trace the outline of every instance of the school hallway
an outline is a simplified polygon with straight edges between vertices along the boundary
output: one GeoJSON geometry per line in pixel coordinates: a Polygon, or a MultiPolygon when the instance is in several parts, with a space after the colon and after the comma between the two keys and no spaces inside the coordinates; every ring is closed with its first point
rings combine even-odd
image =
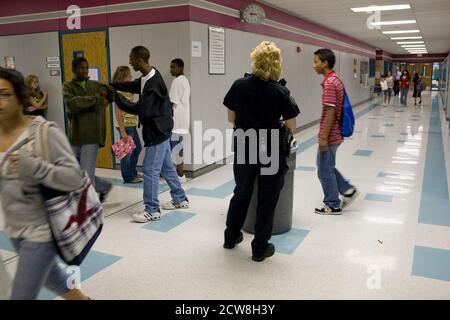
{"type": "MultiPolygon", "coordinates": [[[[142,185],[122,185],[119,172],[99,169],[98,174],[111,180],[116,185],[105,204],[105,224],[101,236],[81,267],[82,289],[94,299],[155,299],[159,300],[190,299],[450,299],[450,208],[448,182],[450,175],[448,127],[438,105],[437,94],[425,94],[422,106],[414,106],[410,98],[407,107],[400,107],[398,97],[385,109],[380,100],[374,99],[355,108],[356,131],[338,150],[337,167],[360,191],[359,197],[339,216],[323,216],[314,213],[314,208],[321,205],[323,194],[317,176],[316,161],[318,124],[296,135],[299,144],[295,171],[293,225],[288,233],[272,237],[277,253],[262,263],[251,261],[251,235],[244,232],[244,241],[231,251],[222,248],[226,214],[234,186],[232,166],[227,165],[184,183],[190,202],[190,209],[164,212],[161,220],[142,224],[132,222],[131,214],[142,210],[142,185]]],[[[17,263],[17,257],[7,237],[0,230],[0,252],[12,277],[17,263]]],[[[166,184],[160,184],[160,202],[171,200],[166,184]]],[[[54,295],[43,289],[39,299],[55,299],[54,295]]]]}

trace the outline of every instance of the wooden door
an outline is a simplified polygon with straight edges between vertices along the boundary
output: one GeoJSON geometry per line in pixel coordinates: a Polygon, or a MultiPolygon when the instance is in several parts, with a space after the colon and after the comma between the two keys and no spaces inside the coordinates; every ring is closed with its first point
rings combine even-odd
{"type": "MultiPolygon", "coordinates": [[[[73,77],[71,64],[73,59],[78,56],[83,56],[88,60],[89,68],[94,70],[98,70],[99,81],[105,83],[109,83],[109,51],[107,41],[107,31],[94,31],[92,32],[68,33],[62,34],[61,42],[64,58],[63,64],[64,70],[64,81],[70,81],[73,77]]],[[[113,159],[111,149],[112,121],[112,110],[110,106],[106,113],[106,136],[105,147],[100,149],[97,159],[97,167],[113,169],[113,159]]]]}

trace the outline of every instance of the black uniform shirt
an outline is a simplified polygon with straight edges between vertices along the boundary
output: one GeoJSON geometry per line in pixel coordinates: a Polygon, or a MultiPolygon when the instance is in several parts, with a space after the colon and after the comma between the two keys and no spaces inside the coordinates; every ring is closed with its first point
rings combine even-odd
{"type": "Polygon", "coordinates": [[[236,113],[236,127],[244,129],[255,128],[255,129],[272,128],[278,128],[281,116],[285,121],[294,118],[300,113],[298,106],[291,97],[288,89],[278,82],[270,80],[265,81],[253,75],[247,75],[240,79],[236,80],[225,97],[223,104],[229,109],[236,113]]]}

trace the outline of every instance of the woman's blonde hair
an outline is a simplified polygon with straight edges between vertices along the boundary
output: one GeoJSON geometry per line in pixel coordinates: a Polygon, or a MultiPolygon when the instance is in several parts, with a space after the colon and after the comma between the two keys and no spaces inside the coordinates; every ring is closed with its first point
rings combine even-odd
{"type": "Polygon", "coordinates": [[[38,81],[39,81],[38,77],[34,75],[28,75],[26,78],[25,82],[28,89],[31,89],[31,82],[35,80],[38,81]]]}
{"type": "Polygon", "coordinates": [[[114,72],[112,81],[115,82],[124,82],[127,77],[127,76],[131,74],[131,71],[129,67],[127,66],[120,66],[118,67],[117,68],[115,72],[114,72]]]}
{"type": "Polygon", "coordinates": [[[268,41],[263,41],[257,46],[251,54],[252,64],[252,71],[254,75],[260,78],[265,81],[271,80],[276,81],[280,80],[281,72],[281,62],[282,64],[281,50],[277,47],[275,43],[268,41]]]}

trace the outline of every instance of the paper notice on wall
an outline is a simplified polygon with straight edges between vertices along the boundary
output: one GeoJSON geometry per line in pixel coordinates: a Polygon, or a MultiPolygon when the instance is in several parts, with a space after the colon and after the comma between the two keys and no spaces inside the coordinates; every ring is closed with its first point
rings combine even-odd
{"type": "Polygon", "coordinates": [[[221,75],[225,74],[225,29],[223,28],[210,26],[209,29],[209,74],[221,74],[221,75]]]}
{"type": "Polygon", "coordinates": [[[15,60],[14,56],[7,56],[5,57],[4,58],[5,68],[10,69],[15,69],[15,60]]]}
{"type": "Polygon", "coordinates": [[[192,41],[192,57],[196,57],[201,58],[202,56],[202,42],[200,41],[192,41]]]}

